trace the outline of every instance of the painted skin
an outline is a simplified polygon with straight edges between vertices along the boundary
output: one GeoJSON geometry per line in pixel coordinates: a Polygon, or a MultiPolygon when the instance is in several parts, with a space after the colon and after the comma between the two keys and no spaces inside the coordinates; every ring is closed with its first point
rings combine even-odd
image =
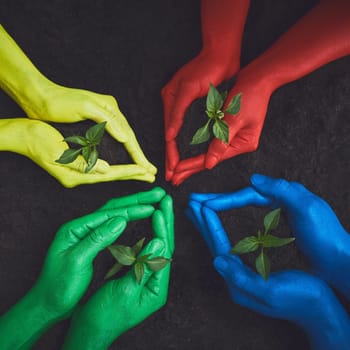
{"type": "MultiPolygon", "coordinates": [[[[134,179],[150,182],[154,182],[157,169],[147,160],[138,143],[134,133],[118,106],[117,102],[114,97],[79,89],[68,88],[54,83],[42,75],[0,24],[0,87],[21,106],[29,118],[33,119],[32,123],[26,123],[17,118],[19,128],[23,131],[26,127],[26,137],[31,149],[30,154],[24,154],[41,166],[53,176],[57,178],[64,186],[71,187],[81,184],[108,181],[134,179]],[[52,164],[67,146],[62,140],[62,135],[55,129],[40,121],[63,123],[75,123],[88,119],[98,123],[106,121],[106,129],[115,140],[122,143],[135,163],[110,167],[108,163],[100,160],[94,170],[92,176],[86,176],[81,172],[82,168],[76,164],[70,165],[65,170],[65,165],[52,164]],[[52,146],[48,141],[48,135],[53,137],[52,146]],[[36,131],[30,140],[30,134],[32,130],[36,131]],[[59,137],[62,144],[57,143],[59,137]],[[50,148],[50,153],[45,149],[50,148]]],[[[13,123],[12,135],[12,145],[8,141],[6,145],[7,150],[16,152],[19,143],[23,141],[16,135],[16,125],[13,123]]],[[[0,126],[1,140],[5,132],[1,124],[0,126]]],[[[0,149],[5,149],[4,145],[0,141],[0,149]]],[[[77,163],[81,164],[83,162],[81,158],[77,163]]]]}

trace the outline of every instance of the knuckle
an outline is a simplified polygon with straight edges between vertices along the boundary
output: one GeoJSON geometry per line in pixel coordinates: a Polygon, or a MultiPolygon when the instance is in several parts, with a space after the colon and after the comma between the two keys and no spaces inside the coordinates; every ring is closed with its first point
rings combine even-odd
{"type": "Polygon", "coordinates": [[[169,91],[168,85],[164,86],[161,90],[161,94],[162,98],[164,98],[168,95],[168,91],[169,91]]]}
{"type": "Polygon", "coordinates": [[[319,212],[319,211],[325,204],[325,202],[311,194],[307,195],[303,198],[303,210],[307,212],[310,216],[311,213],[311,215],[315,212],[319,212]]]}
{"type": "Polygon", "coordinates": [[[275,188],[281,191],[286,191],[290,190],[290,184],[287,180],[280,178],[276,180],[275,184],[275,188]]]}
{"type": "Polygon", "coordinates": [[[101,230],[95,229],[97,230],[92,230],[89,236],[90,241],[95,244],[98,244],[102,242],[103,240],[104,235],[102,234],[101,230]]]}
{"type": "Polygon", "coordinates": [[[259,143],[259,139],[256,139],[256,138],[252,140],[250,144],[250,149],[248,150],[252,151],[252,152],[257,150],[258,148],[259,143]]]}

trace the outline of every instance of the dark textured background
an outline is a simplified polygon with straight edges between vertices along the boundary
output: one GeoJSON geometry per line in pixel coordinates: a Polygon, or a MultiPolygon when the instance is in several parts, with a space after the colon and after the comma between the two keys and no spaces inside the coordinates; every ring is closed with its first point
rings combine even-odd
{"type": "MultiPolygon", "coordinates": [[[[308,349],[307,340],[301,331],[288,322],[266,318],[231,303],[223,282],[213,269],[208,251],[199,234],[183,214],[190,192],[216,192],[231,191],[247,186],[250,175],[254,172],[300,181],[331,204],[347,229],[350,225],[348,210],[350,194],[347,182],[350,172],[349,156],[350,58],[343,58],[324,67],[304,78],[281,88],[272,96],[258,151],[229,160],[212,170],[195,175],[176,189],[163,180],[164,166],[163,116],[160,89],[183,64],[196,55],[201,45],[199,10],[199,0],[160,0],[50,1],[0,0],[0,18],[3,25],[43,73],[56,82],[67,86],[78,87],[116,96],[146,154],[160,169],[156,183],[173,195],[176,215],[176,247],[168,303],[164,308],[137,327],[120,337],[111,349],[217,349],[221,350],[270,349],[308,349]]],[[[39,272],[48,247],[60,225],[73,218],[91,212],[110,198],[150,189],[152,185],[139,182],[118,182],[83,186],[73,189],[66,189],[31,161],[19,155],[2,152],[0,156],[0,267],[0,313],[5,312],[32,286],[39,272]]],[[[274,40],[316,3],[310,0],[254,0],[251,6],[243,40],[242,65],[246,64],[268,47],[274,40]]],[[[235,227],[235,236],[249,234],[258,227],[253,222],[265,212],[247,209],[223,216],[227,228],[235,227]]],[[[304,259],[293,245],[272,254],[273,270],[290,267],[308,269],[304,259]]],[[[39,341],[35,349],[59,349],[69,325],[68,320],[56,326],[39,341]]],[[[89,294],[101,285],[103,275],[113,262],[108,254],[102,253],[96,261],[96,273],[89,294]]],[[[25,115],[4,93],[0,92],[0,118],[25,115]]],[[[101,147],[106,159],[127,160],[125,153],[108,138],[101,147]]],[[[180,137],[189,140],[198,123],[195,118],[188,118],[180,137]]],[[[85,122],[78,125],[58,126],[67,136],[74,131],[84,131],[91,123],[85,122]]],[[[131,235],[145,231],[149,226],[141,222],[132,226],[131,235]]],[[[288,229],[284,223],[280,232],[287,235],[288,229]]],[[[181,150],[188,155],[191,151],[185,145],[181,150]]]]}

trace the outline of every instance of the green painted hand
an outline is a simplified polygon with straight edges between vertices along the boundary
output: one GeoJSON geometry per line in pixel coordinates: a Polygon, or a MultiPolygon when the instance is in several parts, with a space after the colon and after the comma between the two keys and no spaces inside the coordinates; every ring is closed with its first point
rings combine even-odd
{"type": "Polygon", "coordinates": [[[66,223],[59,229],[50,247],[41,273],[35,285],[22,299],[0,318],[0,329],[1,349],[7,350],[30,349],[37,339],[56,322],[69,316],[76,305],[85,292],[91,280],[93,272],[93,261],[99,252],[115,241],[124,230],[128,221],[144,219],[152,216],[155,210],[151,204],[165,201],[165,191],[157,187],[150,191],[110,200],[96,212],[66,223]]]}
{"type": "MultiPolygon", "coordinates": [[[[62,349],[79,349],[90,350],[107,349],[120,335],[139,323],[159,309],[165,304],[167,297],[170,272],[170,263],[164,268],[157,272],[152,272],[146,266],[144,277],[139,285],[136,280],[133,271],[129,271],[124,277],[108,282],[91,297],[86,304],[77,309],[73,317],[70,329],[62,349]]],[[[155,237],[140,254],[140,256],[149,254],[171,258],[174,250],[174,231],[173,227],[174,221],[171,196],[165,196],[160,203],[160,209],[153,213],[152,221],[155,237]]]]}

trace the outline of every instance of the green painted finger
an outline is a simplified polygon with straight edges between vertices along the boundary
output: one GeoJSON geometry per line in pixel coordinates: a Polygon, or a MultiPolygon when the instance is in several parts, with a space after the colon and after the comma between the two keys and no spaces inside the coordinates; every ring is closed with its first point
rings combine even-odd
{"type": "MultiPolygon", "coordinates": [[[[146,283],[147,289],[144,289],[143,293],[151,293],[150,297],[151,296],[156,296],[161,299],[165,303],[166,299],[167,299],[169,283],[171,264],[169,263],[162,269],[151,276],[146,283]]],[[[149,302],[154,302],[154,300],[150,298],[149,302]]]]}
{"type": "MultiPolygon", "coordinates": [[[[150,217],[153,213],[155,209],[152,205],[145,204],[141,204],[139,205],[129,206],[125,208],[122,208],[114,209],[117,212],[117,216],[121,216],[125,217],[127,221],[131,221],[144,219],[150,217]]],[[[114,210],[112,209],[107,209],[107,211],[112,210],[114,210]]]]}
{"type": "Polygon", "coordinates": [[[144,204],[151,204],[158,203],[164,197],[166,193],[161,187],[156,187],[151,190],[130,195],[119,198],[112,199],[102,206],[99,210],[112,209],[131,206],[135,205],[144,204]]]}
{"type": "Polygon", "coordinates": [[[153,215],[152,218],[152,226],[154,231],[154,235],[155,237],[163,240],[166,244],[166,250],[165,257],[167,258],[171,258],[174,248],[174,239],[173,230],[168,230],[166,221],[165,220],[164,215],[161,210],[156,210],[153,215]]]}
{"type": "Polygon", "coordinates": [[[85,216],[78,218],[63,225],[59,231],[68,231],[72,233],[76,238],[81,239],[85,237],[91,230],[96,228],[106,221],[114,217],[119,216],[124,217],[127,221],[138,220],[146,218],[151,216],[154,211],[154,207],[150,205],[138,205],[136,206],[132,206],[125,208],[110,209],[94,212],[85,216]]]}
{"type": "MultiPolygon", "coordinates": [[[[163,240],[155,238],[151,240],[141,252],[137,257],[141,257],[148,254],[152,254],[149,258],[160,256],[163,256],[165,251],[165,244],[163,240]]],[[[131,274],[133,278],[131,283],[137,288],[137,293],[141,293],[142,289],[149,279],[154,273],[148,268],[146,264],[142,264],[144,269],[143,275],[141,280],[138,284],[135,274],[134,269],[127,274],[131,274]]]]}
{"type": "Polygon", "coordinates": [[[114,242],[122,233],[125,229],[127,225],[127,220],[123,217],[114,217],[96,228],[90,231],[82,241],[78,243],[74,250],[77,255],[75,255],[81,259],[86,259],[92,262],[98,253],[114,242]]]}
{"type": "MultiPolygon", "coordinates": [[[[170,235],[172,235],[174,241],[174,219],[173,201],[171,195],[167,195],[161,200],[160,205],[160,209],[162,212],[170,235]]],[[[174,242],[172,244],[172,253],[174,250],[174,242]]]]}

